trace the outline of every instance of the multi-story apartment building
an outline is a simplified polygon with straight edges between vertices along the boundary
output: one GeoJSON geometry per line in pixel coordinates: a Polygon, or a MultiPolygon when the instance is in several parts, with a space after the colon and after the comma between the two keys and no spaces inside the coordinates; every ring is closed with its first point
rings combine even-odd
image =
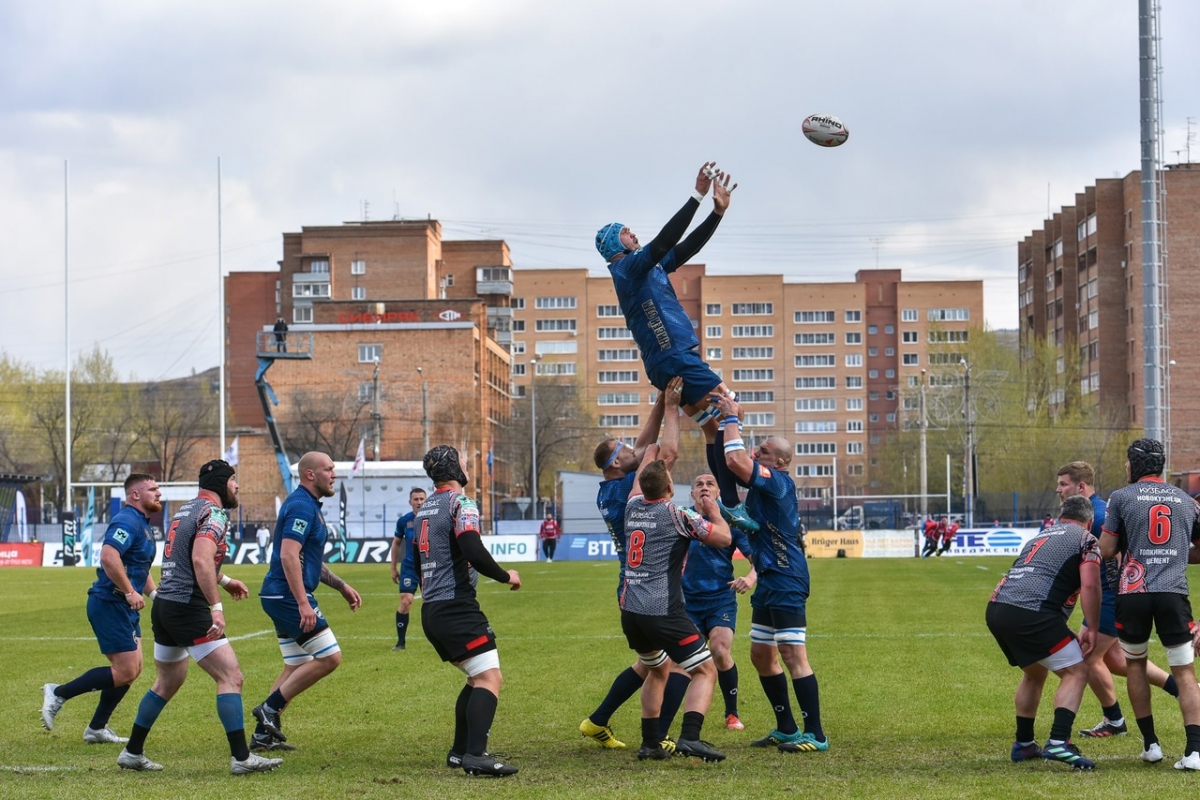
{"type": "MultiPolygon", "coordinates": [[[[1054,348],[1061,381],[1052,400],[1058,408],[1080,403],[1101,409],[1112,424],[1138,428],[1144,421],[1142,238],[1140,171],[1131,172],[1123,178],[1101,179],[1076,195],[1074,205],[1064,207],[1018,244],[1018,262],[1021,358],[1032,359],[1036,342],[1045,340],[1054,348]]],[[[1196,280],[1200,251],[1200,164],[1170,165],[1163,173],[1166,202],[1159,215],[1165,221],[1166,305],[1171,413],[1166,416],[1172,467],[1182,469],[1200,467],[1200,439],[1191,434],[1192,400],[1200,386],[1200,343],[1187,333],[1200,323],[1200,285],[1196,280]]]]}
{"type": "MultiPolygon", "coordinates": [[[[757,438],[782,435],[794,443],[793,469],[800,493],[807,498],[826,498],[832,493],[836,469],[839,494],[867,493],[871,452],[897,425],[902,395],[919,385],[921,369],[959,361],[954,348],[984,323],[981,281],[903,282],[900,270],[861,270],[850,283],[804,283],[787,281],[780,275],[707,275],[704,265],[686,265],[671,276],[676,293],[696,329],[706,361],[741,396],[746,413],[745,427],[757,438]]],[[[658,395],[646,379],[638,351],[624,322],[610,277],[581,269],[515,270],[511,350],[515,396],[524,397],[531,380],[568,380],[580,387],[593,411],[597,431],[633,439],[658,395]]]]}

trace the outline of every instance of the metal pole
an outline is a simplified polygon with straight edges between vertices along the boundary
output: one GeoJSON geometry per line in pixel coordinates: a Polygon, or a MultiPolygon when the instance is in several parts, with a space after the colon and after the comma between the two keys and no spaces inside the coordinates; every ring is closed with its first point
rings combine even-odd
{"type": "Polygon", "coordinates": [[[69,162],[64,160],[64,240],[63,244],[64,266],[64,352],[65,374],[65,436],[64,440],[65,472],[64,501],[66,510],[73,510],[72,497],[72,439],[71,416],[71,375],[69,325],[70,316],[69,295],[69,162]]]}
{"type": "Polygon", "coordinates": [[[372,400],[373,441],[374,461],[378,462],[380,460],[381,438],[381,417],[378,404],[379,396],[378,388],[379,376],[379,360],[377,357],[374,364],[372,400]]]}
{"type": "Polygon", "coordinates": [[[1143,310],[1143,370],[1145,417],[1144,427],[1146,436],[1160,441],[1164,439],[1162,427],[1162,302],[1160,280],[1159,199],[1157,151],[1159,121],[1158,116],[1158,73],[1156,23],[1157,0],[1139,0],[1139,52],[1141,163],[1140,175],[1141,203],[1143,310]]]}
{"type": "Polygon", "coordinates": [[[974,527],[974,448],[973,413],[970,394],[971,365],[965,360],[961,360],[961,364],[965,370],[965,381],[964,385],[965,405],[966,439],[964,477],[964,517],[967,527],[974,527]]]}
{"type": "Polygon", "coordinates": [[[838,529],[837,521],[838,519],[838,481],[837,458],[835,455],[833,458],[833,482],[832,486],[833,494],[833,525],[834,531],[838,529]]]}
{"type": "Polygon", "coordinates": [[[533,358],[530,362],[531,369],[530,382],[531,418],[531,477],[532,519],[538,519],[538,489],[537,444],[536,409],[536,390],[535,385],[537,358],[533,358]]]}
{"type": "Polygon", "coordinates": [[[946,453],[946,515],[949,516],[951,512],[951,457],[950,453],[946,453]]]}
{"type": "Polygon", "coordinates": [[[920,484],[921,504],[920,509],[922,525],[928,516],[928,475],[927,452],[927,433],[928,425],[926,399],[926,370],[922,368],[919,399],[920,403],[920,484]]]}
{"type": "Polygon", "coordinates": [[[225,361],[225,320],[223,276],[222,202],[221,159],[217,157],[217,231],[218,301],[219,369],[219,429],[220,449],[222,453],[226,452],[226,417],[225,412],[226,384],[225,361]]]}

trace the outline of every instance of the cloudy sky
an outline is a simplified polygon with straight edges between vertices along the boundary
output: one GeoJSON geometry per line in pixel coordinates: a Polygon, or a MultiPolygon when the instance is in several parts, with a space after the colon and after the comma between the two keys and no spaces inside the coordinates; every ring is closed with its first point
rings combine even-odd
{"type": "MultiPolygon", "coordinates": [[[[983,278],[988,326],[1016,326],[1016,242],[1093,180],[1139,168],[1137,3],[1133,0],[938,0],[549,2],[545,0],[357,0],[353,2],[0,0],[0,351],[45,368],[63,363],[64,161],[69,161],[71,348],[109,350],[122,373],[148,379],[180,375],[217,364],[217,158],[222,162],[223,262],[226,270],[274,269],[284,231],[351,220],[426,217],[441,219],[447,238],[504,238],[519,268],[602,267],[590,241],[597,227],[613,218],[652,234],[686,197],[699,163],[714,158],[741,183],[726,221],[701,257],[715,273],[781,272],[793,280],[850,280],[860,267],[903,268],[906,279],[983,278]],[[810,113],[835,113],[852,133],[842,148],[825,150],[801,138],[800,122],[810,113]]],[[[1162,0],[1163,82],[1167,161],[1183,160],[1188,117],[1200,119],[1200,3],[1162,0]]]]}

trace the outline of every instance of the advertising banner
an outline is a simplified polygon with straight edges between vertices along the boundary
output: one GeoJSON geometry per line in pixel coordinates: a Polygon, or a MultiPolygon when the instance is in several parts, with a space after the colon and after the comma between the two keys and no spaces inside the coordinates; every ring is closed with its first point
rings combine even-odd
{"type": "Polygon", "coordinates": [[[9,543],[0,545],[0,567],[37,566],[41,566],[43,559],[43,543],[9,543]]]}
{"type": "Polygon", "coordinates": [[[556,557],[562,560],[589,560],[593,561],[616,560],[617,556],[616,549],[611,537],[607,534],[566,534],[557,548],[556,557]]]}
{"type": "Polygon", "coordinates": [[[1039,528],[1001,528],[983,529],[960,529],[955,536],[954,544],[947,556],[1005,556],[1014,557],[1018,555],[1022,547],[1039,533],[1039,528]]]}
{"type": "Polygon", "coordinates": [[[844,551],[844,557],[862,557],[864,546],[863,531],[854,530],[848,531],[809,531],[806,538],[807,555],[811,558],[835,558],[840,550],[844,551]]]}

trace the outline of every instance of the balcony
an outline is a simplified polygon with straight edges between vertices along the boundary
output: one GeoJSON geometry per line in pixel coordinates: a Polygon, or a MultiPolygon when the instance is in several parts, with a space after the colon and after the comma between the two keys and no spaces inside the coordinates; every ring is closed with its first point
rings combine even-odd
{"type": "Polygon", "coordinates": [[[280,359],[311,359],[313,355],[313,336],[311,332],[288,333],[277,334],[272,331],[261,331],[256,333],[256,354],[257,358],[280,359]]]}

